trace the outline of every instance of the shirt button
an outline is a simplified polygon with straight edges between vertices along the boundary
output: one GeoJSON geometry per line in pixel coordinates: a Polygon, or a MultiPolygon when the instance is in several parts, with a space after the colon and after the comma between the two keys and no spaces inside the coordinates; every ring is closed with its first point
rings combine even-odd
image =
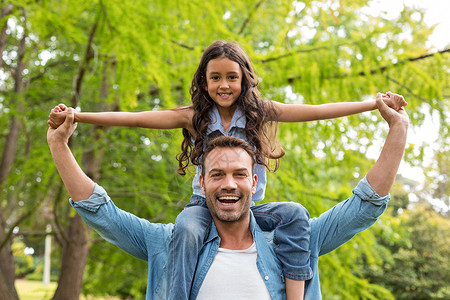
{"type": "Polygon", "coordinates": [[[266,275],[265,278],[266,282],[267,281],[269,280],[269,276],[266,275]]]}

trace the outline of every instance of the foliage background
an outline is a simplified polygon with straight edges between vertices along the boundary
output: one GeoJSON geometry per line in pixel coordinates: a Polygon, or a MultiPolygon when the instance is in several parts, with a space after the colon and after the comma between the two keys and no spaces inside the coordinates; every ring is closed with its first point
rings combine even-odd
{"type": "MultiPolygon", "coordinates": [[[[1,228],[0,241],[4,249],[10,247],[13,236],[21,240],[13,249],[32,247],[36,258],[43,254],[43,234],[46,224],[53,224],[57,246],[53,253],[54,276],[59,276],[64,259],[63,248],[74,215],[53,164],[45,139],[47,114],[55,104],[64,103],[84,111],[134,111],[171,108],[189,104],[190,82],[203,51],[214,39],[236,40],[249,54],[260,77],[260,87],[264,98],[289,103],[315,104],[373,99],[376,92],[396,91],[406,96],[412,129],[420,126],[428,114],[439,127],[439,146],[426,170],[426,181],[424,187],[402,177],[393,192],[392,209],[373,227],[332,253],[323,257],[320,264],[322,292],[326,299],[413,299],[448,298],[448,243],[449,217],[426,206],[429,199],[437,199],[449,205],[448,167],[449,163],[449,49],[435,49],[425,43],[433,28],[424,24],[422,11],[407,6],[394,20],[385,14],[371,16],[366,9],[371,1],[301,1],[271,0],[209,1],[114,0],[108,1],[1,1],[2,18],[0,86],[0,147],[2,151],[0,212],[1,228]],[[409,203],[408,194],[414,190],[419,205],[409,203]]],[[[183,177],[176,175],[176,157],[182,137],[179,130],[163,131],[132,128],[107,128],[80,124],[72,142],[74,153],[89,175],[104,186],[119,207],[155,222],[174,222],[176,215],[189,200],[191,175],[183,177]]],[[[267,201],[297,201],[307,207],[313,218],[350,194],[353,188],[374,162],[365,156],[369,148],[378,146],[387,129],[376,111],[340,119],[296,124],[279,124],[279,139],[287,151],[278,172],[268,176],[267,201]]],[[[88,237],[89,251],[82,281],[82,293],[140,297],[145,293],[147,266],[103,241],[96,234],[83,229],[88,237]]],[[[408,144],[404,160],[413,166],[422,166],[427,145],[408,144]]],[[[16,256],[17,276],[21,275],[25,267],[21,256],[16,256]]]]}

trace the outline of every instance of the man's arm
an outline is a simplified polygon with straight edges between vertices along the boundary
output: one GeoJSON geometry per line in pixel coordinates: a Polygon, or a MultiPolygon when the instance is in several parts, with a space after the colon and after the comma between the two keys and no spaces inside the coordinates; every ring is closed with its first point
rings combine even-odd
{"type": "MultiPolygon", "coordinates": [[[[389,123],[389,132],[385,144],[377,161],[365,177],[352,192],[355,194],[348,199],[338,204],[318,217],[311,219],[311,238],[310,240],[312,256],[317,256],[325,254],[332,251],[349,240],[356,234],[371,226],[386,209],[389,196],[387,195],[393,183],[401,160],[403,155],[406,142],[406,136],[408,124],[408,117],[403,108],[396,111],[386,106],[381,100],[381,96],[377,94],[377,104],[380,110],[381,115],[389,123]]],[[[402,97],[394,94],[397,97],[402,97]]]]}
{"type": "MultiPolygon", "coordinates": [[[[387,195],[389,192],[393,184],[401,161],[403,156],[406,143],[406,141],[409,119],[403,107],[397,110],[392,109],[385,104],[381,97],[381,94],[377,94],[377,98],[376,100],[377,106],[382,116],[387,122],[389,126],[389,130],[387,138],[380,155],[374,166],[370,170],[366,176],[369,183],[376,192],[381,196],[387,195]]],[[[391,97],[403,97],[396,94],[391,94],[391,97]]]]}
{"type": "Polygon", "coordinates": [[[49,127],[47,135],[48,142],[55,164],[67,190],[71,196],[73,206],[88,225],[94,229],[106,240],[122,249],[128,253],[138,258],[145,260],[167,249],[168,238],[171,234],[172,230],[172,225],[160,224],[155,224],[151,223],[147,220],[139,218],[116,207],[110,199],[105,190],[93,182],[81,169],[68,146],[68,140],[76,128],[77,124],[73,122],[74,118],[74,110],[69,107],[66,119],[63,124],[56,129],[49,127]]]}
{"type": "Polygon", "coordinates": [[[67,116],[63,124],[56,129],[49,127],[47,134],[47,139],[54,162],[68,192],[74,202],[87,199],[91,196],[94,189],[95,184],[81,169],[71,151],[68,145],[68,140],[76,128],[77,124],[73,122],[74,118],[74,111],[72,108],[68,108],[67,116]]]}

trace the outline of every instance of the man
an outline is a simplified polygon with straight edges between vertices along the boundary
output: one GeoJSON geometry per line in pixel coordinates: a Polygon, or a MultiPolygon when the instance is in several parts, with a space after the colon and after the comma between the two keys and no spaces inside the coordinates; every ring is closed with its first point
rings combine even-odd
{"type": "MultiPolygon", "coordinates": [[[[190,299],[285,299],[285,289],[280,262],[275,258],[272,234],[260,230],[250,210],[251,196],[255,189],[257,179],[253,172],[253,149],[240,139],[225,137],[211,141],[203,155],[203,173],[200,180],[213,221],[199,258],[191,290],[190,299]],[[238,275],[239,280],[229,284],[238,275]]],[[[102,237],[136,257],[148,261],[149,266],[147,290],[147,299],[167,299],[169,283],[167,271],[168,255],[171,245],[173,224],[154,224],[117,208],[103,189],[86,176],[77,163],[70,150],[67,143],[76,126],[73,122],[73,112],[70,108],[65,123],[56,129],[49,128],[47,138],[51,152],[60,175],[71,197],[71,203],[87,224],[99,232],[102,237]]],[[[386,208],[389,197],[388,193],[394,181],[404,150],[409,119],[403,108],[396,111],[386,106],[378,93],[377,104],[381,114],[389,125],[389,132],[384,146],[376,163],[353,191],[353,196],[337,205],[317,218],[311,219],[310,262],[315,276],[306,282],[305,299],[321,299],[318,272],[318,257],[335,249],[350,239],[357,233],[372,225],[386,208]]]]}

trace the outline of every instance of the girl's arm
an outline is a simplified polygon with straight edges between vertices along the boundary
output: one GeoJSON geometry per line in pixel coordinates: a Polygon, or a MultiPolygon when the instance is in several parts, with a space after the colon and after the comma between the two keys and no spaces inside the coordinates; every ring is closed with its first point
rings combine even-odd
{"type": "MultiPolygon", "coordinates": [[[[116,126],[137,127],[157,129],[166,129],[185,128],[192,132],[192,122],[193,110],[189,107],[176,108],[178,109],[155,111],[131,112],[108,112],[86,113],[75,113],[74,121],[77,122],[92,124],[104,126],[116,126]]],[[[48,122],[51,127],[56,128],[65,121],[67,111],[67,107],[61,103],[51,111],[48,122]]]]}
{"type": "MultiPolygon", "coordinates": [[[[358,102],[344,102],[315,105],[299,104],[285,104],[273,101],[271,101],[277,112],[278,116],[277,120],[280,122],[302,122],[320,120],[336,118],[346,116],[376,109],[377,108],[376,101],[358,102]]],[[[391,93],[389,92],[385,95],[383,95],[383,101],[390,107],[396,110],[400,109],[402,107],[407,105],[406,101],[401,97],[396,97],[391,93]]]]}

